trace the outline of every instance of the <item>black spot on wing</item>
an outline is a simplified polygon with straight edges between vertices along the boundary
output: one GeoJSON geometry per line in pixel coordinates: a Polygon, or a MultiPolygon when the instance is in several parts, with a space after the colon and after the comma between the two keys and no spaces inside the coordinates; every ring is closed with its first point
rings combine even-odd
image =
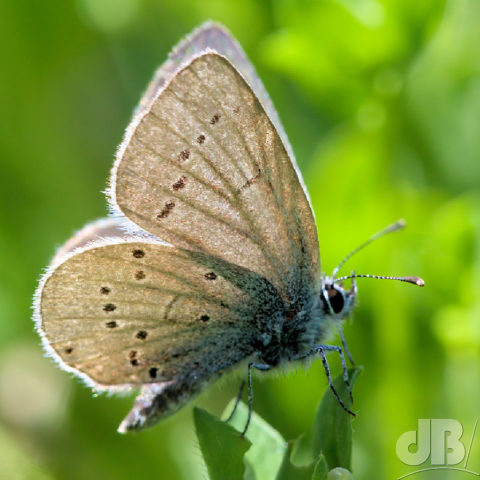
{"type": "Polygon", "coordinates": [[[145,278],[145,274],[142,270],[138,270],[135,274],[135,279],[140,280],[146,279],[145,278]]]}
{"type": "Polygon", "coordinates": [[[211,118],[210,123],[212,125],[216,124],[220,118],[220,115],[218,114],[216,114],[211,118]]]}
{"type": "Polygon", "coordinates": [[[179,153],[177,158],[181,161],[185,161],[186,160],[190,157],[190,153],[189,149],[185,149],[179,153]]]}
{"type": "Polygon", "coordinates": [[[106,313],[116,310],[117,306],[111,303],[107,303],[109,304],[105,304],[103,308],[103,311],[108,312],[106,313]]]}
{"type": "Polygon", "coordinates": [[[172,186],[173,190],[177,191],[184,188],[186,184],[186,176],[182,175],[172,186]]]}
{"type": "Polygon", "coordinates": [[[172,200],[170,200],[166,202],[161,212],[157,215],[157,219],[162,219],[168,217],[168,216],[175,206],[175,202],[172,200]]]}
{"type": "Polygon", "coordinates": [[[148,334],[147,333],[145,330],[141,330],[137,332],[136,337],[137,338],[143,340],[145,340],[146,339],[148,334]]]}

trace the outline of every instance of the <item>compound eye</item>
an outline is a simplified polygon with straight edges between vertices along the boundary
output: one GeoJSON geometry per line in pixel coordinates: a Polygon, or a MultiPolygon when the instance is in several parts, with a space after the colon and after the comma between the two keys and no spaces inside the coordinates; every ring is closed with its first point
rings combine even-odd
{"type": "Polygon", "coordinates": [[[340,313],[342,310],[344,306],[345,302],[342,292],[333,287],[328,287],[327,292],[330,304],[332,308],[335,313],[340,313]]]}

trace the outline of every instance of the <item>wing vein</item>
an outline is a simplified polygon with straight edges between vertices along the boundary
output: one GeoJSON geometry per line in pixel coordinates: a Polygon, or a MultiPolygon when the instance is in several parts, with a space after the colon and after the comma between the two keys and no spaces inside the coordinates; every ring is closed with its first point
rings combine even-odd
{"type": "MultiPolygon", "coordinates": [[[[291,230],[286,222],[287,214],[281,203],[271,183],[262,179],[264,184],[270,191],[275,201],[275,205],[279,214],[282,219],[288,241],[290,248],[291,256],[295,250],[291,240],[291,230]]],[[[235,131],[244,149],[254,171],[259,168],[258,162],[245,140],[245,135],[238,129],[237,122],[229,122],[235,131]]],[[[265,148],[260,146],[260,140],[257,125],[259,124],[251,118],[249,124],[254,125],[253,131],[258,151],[263,160],[264,170],[270,165],[267,158],[265,148]]],[[[233,75],[235,83],[238,97],[244,100],[242,90],[239,82],[245,81],[237,74],[233,75]]],[[[206,90],[208,87],[193,67],[192,72],[200,83],[206,90]]],[[[212,97],[220,107],[221,111],[225,114],[225,110],[219,97],[213,93],[212,97]]],[[[278,166],[283,171],[283,165],[280,166],[276,156],[274,154],[272,160],[275,164],[278,172],[278,166]]],[[[267,120],[273,132],[278,135],[278,133],[267,115],[267,120]]],[[[216,85],[216,88],[225,95],[227,95],[221,85],[216,85]]],[[[255,99],[260,105],[263,111],[264,109],[255,95],[255,99]]],[[[280,182],[278,189],[282,187],[280,182]]],[[[228,119],[230,115],[226,115],[228,119]]]]}
{"type": "MultiPolygon", "coordinates": [[[[250,214],[243,206],[243,202],[238,193],[238,190],[233,187],[221,172],[214,164],[211,160],[207,158],[202,150],[194,146],[193,142],[189,142],[182,134],[175,129],[171,127],[160,117],[152,110],[148,113],[151,114],[160,122],[162,122],[162,126],[182,140],[192,148],[212,169],[232,195],[237,200],[237,204],[232,204],[234,208],[245,221],[246,221],[252,232],[258,231],[250,214]]],[[[262,251],[267,261],[280,278],[285,274],[285,270],[283,267],[282,262],[277,259],[276,256],[267,251],[265,247],[265,242],[259,242],[258,245],[262,251]]],[[[215,142],[218,146],[227,156],[233,162],[232,158],[218,142],[215,142]]],[[[140,216],[138,212],[129,211],[140,216]]],[[[171,232],[172,231],[164,227],[167,232],[171,232]]],[[[146,220],[149,221],[146,217],[142,217],[146,220]]],[[[247,179],[243,174],[243,178],[247,179]]]]}

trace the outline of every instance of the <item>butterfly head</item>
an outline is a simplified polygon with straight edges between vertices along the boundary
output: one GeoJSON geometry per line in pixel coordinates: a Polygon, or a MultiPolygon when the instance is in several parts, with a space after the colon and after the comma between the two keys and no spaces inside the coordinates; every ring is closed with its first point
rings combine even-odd
{"type": "Polygon", "coordinates": [[[404,276],[400,277],[396,276],[372,275],[368,274],[357,274],[354,272],[347,276],[338,277],[337,275],[342,266],[356,253],[370,244],[377,239],[382,237],[387,234],[400,230],[406,226],[405,220],[401,219],[371,236],[368,240],[352,251],[335,267],[331,276],[323,279],[320,296],[324,309],[324,313],[331,315],[335,318],[342,319],[348,317],[355,303],[357,293],[356,278],[370,278],[392,280],[396,280],[413,284],[419,286],[424,286],[424,282],[420,277],[414,276],[404,276]],[[352,285],[350,289],[346,290],[343,285],[343,281],[352,279],[352,285]]]}
{"type": "Polygon", "coordinates": [[[357,292],[357,287],[354,277],[352,280],[352,285],[350,289],[345,289],[343,283],[336,280],[332,277],[326,277],[322,283],[322,287],[320,292],[320,296],[323,306],[325,315],[326,313],[336,318],[341,319],[348,317],[355,303],[357,292]]]}

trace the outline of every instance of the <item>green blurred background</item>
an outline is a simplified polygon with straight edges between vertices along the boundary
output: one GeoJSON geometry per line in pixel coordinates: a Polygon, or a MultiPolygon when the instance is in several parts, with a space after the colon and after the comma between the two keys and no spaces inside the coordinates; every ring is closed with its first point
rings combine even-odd
{"type": "MultiPolygon", "coordinates": [[[[166,1],[155,0],[3,0],[0,4],[0,288],[0,479],[59,479],[206,478],[193,429],[190,406],[153,429],[134,436],[119,436],[115,429],[134,399],[99,397],[44,358],[31,319],[30,301],[41,271],[59,245],[86,222],[105,215],[106,205],[102,193],[114,154],[133,109],[152,74],[176,41],[207,18],[223,22],[241,42],[270,92],[295,151],[316,211],[324,269],[328,272],[349,251],[375,231],[402,216],[410,223],[406,231],[381,240],[348,262],[358,273],[418,274],[427,280],[425,289],[389,282],[359,280],[359,305],[346,333],[353,356],[366,369],[356,385],[353,468],[356,479],[391,479],[413,470],[395,456],[396,439],[405,431],[416,429],[418,418],[455,418],[463,423],[465,444],[470,440],[480,401],[480,2],[476,0],[269,0],[166,1]]],[[[308,429],[326,382],[319,361],[310,368],[255,381],[255,410],[289,439],[308,429]]],[[[196,402],[217,415],[235,393],[240,379],[235,375],[208,389],[196,402]]],[[[472,470],[480,471],[480,438],[475,439],[469,465],[472,470]]],[[[459,478],[466,474],[433,472],[423,478],[459,478]]]]}

